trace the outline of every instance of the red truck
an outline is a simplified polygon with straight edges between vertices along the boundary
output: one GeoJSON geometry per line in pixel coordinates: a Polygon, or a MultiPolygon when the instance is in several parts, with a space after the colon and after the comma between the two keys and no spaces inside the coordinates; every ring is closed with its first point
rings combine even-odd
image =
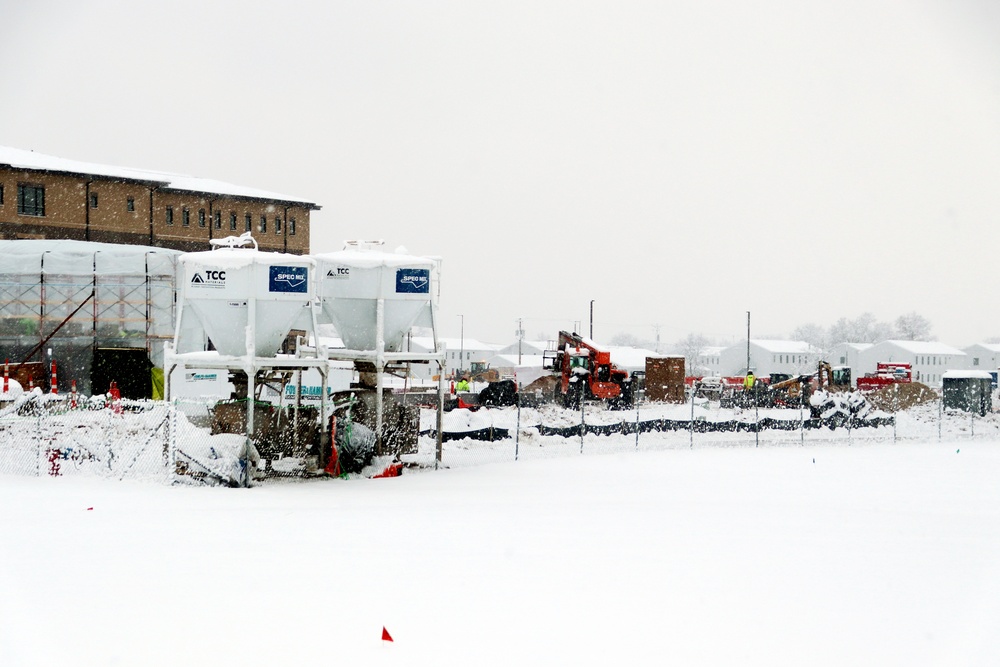
{"type": "Polygon", "coordinates": [[[912,382],[912,369],[910,363],[878,362],[875,373],[869,373],[862,377],[857,378],[857,390],[862,391],[874,391],[888,385],[912,382]]]}

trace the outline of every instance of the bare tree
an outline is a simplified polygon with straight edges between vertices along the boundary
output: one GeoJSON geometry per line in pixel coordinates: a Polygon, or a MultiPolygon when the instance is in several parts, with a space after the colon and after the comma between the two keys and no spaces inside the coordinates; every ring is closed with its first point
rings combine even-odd
{"type": "Polygon", "coordinates": [[[895,330],[892,324],[878,321],[869,311],[852,320],[841,318],[830,327],[828,342],[831,346],[836,344],[848,342],[853,343],[876,343],[880,341],[893,338],[895,334],[895,330]]]}
{"type": "Polygon", "coordinates": [[[618,333],[610,339],[610,344],[615,346],[628,347],[633,347],[635,348],[642,347],[641,342],[635,335],[627,333],[618,333]]]}
{"type": "Polygon", "coordinates": [[[798,327],[792,333],[792,339],[806,342],[812,346],[824,352],[828,351],[829,347],[827,330],[820,326],[815,324],[807,324],[798,327]]]}
{"type": "Polygon", "coordinates": [[[698,359],[703,351],[711,342],[707,337],[701,334],[690,334],[683,339],[679,341],[676,345],[685,358],[685,363],[686,373],[690,375],[699,375],[703,374],[703,369],[698,369],[698,359]]]}
{"type": "Polygon", "coordinates": [[[895,327],[897,331],[897,335],[904,340],[919,341],[924,341],[933,340],[931,333],[932,326],[929,320],[918,314],[915,311],[898,317],[895,323],[895,327]]]}

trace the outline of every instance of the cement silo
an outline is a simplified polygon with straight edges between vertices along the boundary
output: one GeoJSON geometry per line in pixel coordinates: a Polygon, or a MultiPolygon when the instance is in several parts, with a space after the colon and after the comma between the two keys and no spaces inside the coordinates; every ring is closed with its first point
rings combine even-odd
{"type": "MultiPolygon", "coordinates": [[[[384,418],[386,400],[392,395],[383,389],[385,373],[405,373],[410,363],[435,364],[438,369],[438,403],[440,407],[443,387],[444,350],[438,344],[436,325],[439,262],[433,258],[414,256],[401,251],[387,252],[382,241],[350,241],[342,251],[315,255],[320,282],[318,293],[321,308],[320,322],[332,324],[343,341],[344,349],[330,350],[330,357],[354,361],[359,377],[355,393],[363,404],[371,404],[369,426],[376,432],[377,453],[399,454],[416,445],[416,426],[410,434],[401,427],[390,433],[384,418]],[[407,333],[415,326],[430,328],[435,348],[430,352],[416,352],[405,349],[404,341],[407,333]]],[[[388,420],[397,424],[408,422],[405,416],[388,420]]]]}
{"type": "MultiPolygon", "coordinates": [[[[179,258],[178,294],[182,310],[180,319],[195,318],[220,355],[273,357],[300,316],[310,308],[314,297],[314,260],[303,256],[259,251],[253,248],[228,247],[205,252],[188,253],[179,258]]],[[[184,322],[180,325],[186,329],[190,323],[184,322]]]]}
{"type": "Polygon", "coordinates": [[[403,350],[403,337],[415,326],[433,326],[431,309],[436,297],[432,279],[436,277],[436,263],[434,259],[384,251],[377,244],[351,245],[339,252],[314,255],[320,279],[319,294],[322,311],[321,319],[335,326],[347,349],[395,353],[403,350]]]}
{"type": "Polygon", "coordinates": [[[168,399],[173,369],[225,369],[236,390],[229,400],[218,401],[212,409],[212,432],[238,432],[246,434],[246,450],[240,458],[259,459],[266,466],[290,454],[303,457],[306,449],[318,445],[326,428],[326,406],[329,360],[316,339],[318,303],[315,299],[315,260],[305,256],[259,251],[250,234],[213,241],[218,247],[210,251],[184,254],[178,261],[178,315],[173,344],[166,352],[168,399]],[[280,408],[257,400],[264,384],[278,384],[283,397],[285,384],[297,387],[296,395],[300,397],[303,372],[318,371],[321,377],[319,411],[295,403],[293,419],[281,421],[280,408]],[[294,353],[279,353],[291,332],[302,339],[294,353]],[[301,424],[314,425],[302,431],[301,424]]]}

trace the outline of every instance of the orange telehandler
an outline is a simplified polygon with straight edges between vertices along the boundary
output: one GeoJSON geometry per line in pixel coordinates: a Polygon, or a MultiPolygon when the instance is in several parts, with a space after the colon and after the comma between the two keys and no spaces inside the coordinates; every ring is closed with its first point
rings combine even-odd
{"type": "Polygon", "coordinates": [[[611,362],[610,351],[602,349],[592,341],[575,333],[560,331],[557,350],[546,350],[543,354],[543,369],[555,371],[560,380],[556,385],[555,394],[565,407],[578,408],[583,399],[595,399],[605,401],[611,409],[627,409],[634,405],[634,393],[632,379],[627,371],[618,368],[611,362]]]}

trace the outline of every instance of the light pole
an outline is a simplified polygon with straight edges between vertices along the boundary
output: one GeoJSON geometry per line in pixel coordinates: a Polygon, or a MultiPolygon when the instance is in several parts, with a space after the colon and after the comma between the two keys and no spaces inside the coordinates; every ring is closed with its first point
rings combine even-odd
{"type": "Polygon", "coordinates": [[[458,314],[461,319],[460,336],[460,355],[458,367],[459,375],[461,375],[462,370],[463,366],[464,352],[464,314],[458,314]]]}
{"type": "Polygon", "coordinates": [[[518,321],[517,340],[518,338],[518,365],[520,366],[522,362],[522,343],[524,336],[523,324],[522,319],[524,318],[519,318],[518,321]]]}
{"type": "Polygon", "coordinates": [[[747,367],[746,374],[750,374],[750,358],[751,360],[750,351],[750,319],[751,315],[750,311],[747,311],[747,352],[746,350],[747,358],[747,367]]]}
{"type": "Polygon", "coordinates": [[[593,326],[594,304],[595,300],[591,299],[590,302],[590,325],[589,330],[590,328],[589,336],[592,341],[593,339],[593,326]]]}

